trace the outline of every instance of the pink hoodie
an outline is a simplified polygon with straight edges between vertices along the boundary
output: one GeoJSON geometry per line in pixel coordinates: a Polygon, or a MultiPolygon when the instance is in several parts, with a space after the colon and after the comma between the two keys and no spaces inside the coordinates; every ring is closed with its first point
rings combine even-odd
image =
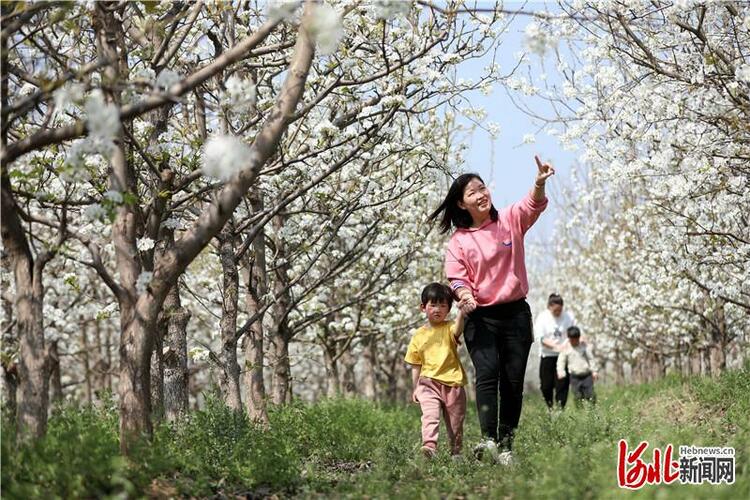
{"type": "Polygon", "coordinates": [[[445,255],[445,273],[453,290],[463,286],[468,287],[472,292],[479,307],[515,301],[526,297],[528,290],[528,284],[524,258],[524,235],[537,219],[548,203],[547,198],[540,202],[534,201],[530,193],[518,202],[499,210],[497,221],[488,220],[479,228],[457,229],[450,238],[445,255]]]}

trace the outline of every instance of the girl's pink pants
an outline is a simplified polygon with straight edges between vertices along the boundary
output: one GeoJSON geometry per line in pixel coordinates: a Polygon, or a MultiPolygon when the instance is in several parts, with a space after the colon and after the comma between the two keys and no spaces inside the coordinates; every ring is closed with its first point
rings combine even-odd
{"type": "Polygon", "coordinates": [[[463,387],[450,386],[426,377],[419,377],[416,393],[422,412],[422,436],[423,446],[433,450],[437,450],[437,444],[441,410],[445,421],[446,430],[452,454],[459,454],[462,446],[463,426],[466,410],[466,394],[463,387]]]}

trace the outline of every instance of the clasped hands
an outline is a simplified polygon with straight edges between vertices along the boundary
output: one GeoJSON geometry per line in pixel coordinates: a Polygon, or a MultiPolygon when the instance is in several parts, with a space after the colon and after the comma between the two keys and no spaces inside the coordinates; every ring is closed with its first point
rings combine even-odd
{"type": "Polygon", "coordinates": [[[469,291],[462,293],[457,304],[458,308],[466,315],[472,312],[476,309],[477,305],[475,300],[472,294],[469,291]]]}

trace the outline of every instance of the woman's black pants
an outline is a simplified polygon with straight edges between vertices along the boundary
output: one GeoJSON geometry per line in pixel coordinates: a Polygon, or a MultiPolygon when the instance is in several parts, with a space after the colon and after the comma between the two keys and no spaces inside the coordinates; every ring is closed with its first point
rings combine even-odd
{"type": "Polygon", "coordinates": [[[540,388],[546,403],[549,408],[553,408],[553,398],[559,404],[560,408],[564,408],[567,401],[570,381],[570,377],[566,369],[566,377],[558,380],[556,368],[558,356],[541,357],[539,374],[540,378],[540,388]]]}
{"type": "Polygon", "coordinates": [[[512,302],[478,308],[467,317],[464,334],[467,347],[475,368],[477,409],[483,437],[495,440],[505,449],[511,449],[514,431],[518,426],[522,405],[525,372],[531,344],[533,340],[531,311],[525,299],[512,302]]]}

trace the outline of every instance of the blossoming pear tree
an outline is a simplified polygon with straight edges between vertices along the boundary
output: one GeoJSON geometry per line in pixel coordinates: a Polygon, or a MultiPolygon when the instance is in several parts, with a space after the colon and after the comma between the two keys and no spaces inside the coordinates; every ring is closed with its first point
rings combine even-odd
{"type": "MultiPolygon", "coordinates": [[[[342,275],[374,256],[382,262],[373,268],[374,291],[404,276],[385,265],[404,260],[410,242],[375,254],[398,230],[411,237],[409,201],[417,202],[428,185],[426,171],[452,168],[433,154],[447,138],[440,126],[444,106],[454,106],[463,94],[500,78],[494,65],[479,82],[455,79],[455,66],[492,46],[502,14],[479,16],[455,3],[446,6],[343,1],[334,4],[279,2],[260,7],[245,2],[207,3],[96,2],[83,4],[6,2],[2,7],[2,214],[3,264],[14,276],[5,301],[12,338],[8,369],[17,358],[19,429],[27,435],[42,435],[46,424],[50,372],[58,389],[81,378],[88,394],[117,385],[122,450],[127,453],[134,438],[151,430],[152,413],[176,418],[187,410],[188,345],[205,345],[211,304],[199,307],[207,287],[215,286],[217,268],[222,275],[219,365],[225,370],[227,392],[237,394],[236,348],[244,335],[249,381],[257,388],[262,380],[263,326],[270,326],[271,338],[293,325],[301,331],[331,315],[316,316],[306,305],[322,286],[323,266],[342,261],[342,275]],[[402,210],[389,224],[369,235],[365,227],[394,216],[376,205],[391,202],[402,210]],[[361,248],[343,262],[336,254],[350,252],[345,234],[354,234],[361,248]],[[240,298],[236,276],[242,276],[247,290],[244,311],[231,304],[240,298]],[[63,335],[62,353],[47,352],[57,335],[63,335]],[[309,242],[293,232],[312,228],[309,242]],[[83,375],[70,377],[74,368],[83,368],[83,375]],[[342,191],[334,179],[352,187],[342,191]],[[385,159],[403,154],[407,160],[385,159]]],[[[339,311],[355,315],[366,294],[339,311]]],[[[324,286],[340,286],[336,274],[324,286]]]]}

